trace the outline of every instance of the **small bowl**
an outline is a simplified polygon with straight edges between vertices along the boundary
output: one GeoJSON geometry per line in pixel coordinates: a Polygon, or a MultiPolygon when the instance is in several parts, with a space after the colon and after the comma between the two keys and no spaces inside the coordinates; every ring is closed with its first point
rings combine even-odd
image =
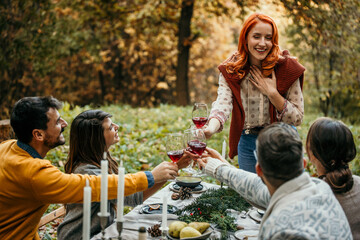
{"type": "Polygon", "coordinates": [[[181,177],[178,177],[174,180],[176,180],[176,184],[181,187],[188,187],[192,188],[198,186],[201,182],[202,181],[201,178],[196,177],[192,177],[185,176],[181,177]]]}
{"type": "Polygon", "coordinates": [[[258,209],[257,208],[257,212],[262,216],[264,215],[265,211],[266,210],[258,209]]]}

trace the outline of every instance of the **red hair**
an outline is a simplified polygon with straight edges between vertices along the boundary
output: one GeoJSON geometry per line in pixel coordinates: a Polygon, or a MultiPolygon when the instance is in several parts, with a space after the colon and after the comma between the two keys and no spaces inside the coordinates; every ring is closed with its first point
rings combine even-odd
{"type": "Polygon", "coordinates": [[[242,79],[246,73],[245,68],[248,68],[249,66],[248,60],[249,52],[247,45],[247,36],[250,31],[258,22],[262,22],[269,23],[272,27],[273,31],[272,38],[272,42],[273,46],[266,58],[261,62],[262,72],[264,76],[269,76],[276,64],[280,57],[281,53],[278,43],[278,30],[276,24],[272,18],[266,15],[259,13],[255,13],[250,15],[244,23],[240,33],[238,47],[238,51],[231,57],[225,61],[226,69],[228,73],[235,73],[242,79]]]}

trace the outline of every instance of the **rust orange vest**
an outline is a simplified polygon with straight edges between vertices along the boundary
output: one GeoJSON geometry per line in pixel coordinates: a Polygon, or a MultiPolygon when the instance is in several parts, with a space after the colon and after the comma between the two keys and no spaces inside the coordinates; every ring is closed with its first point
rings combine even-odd
{"type": "MultiPolygon", "coordinates": [[[[244,109],[241,100],[241,96],[240,85],[242,80],[236,73],[227,73],[225,63],[219,65],[218,68],[226,80],[228,84],[232,91],[233,97],[233,106],[231,123],[230,127],[229,142],[229,149],[230,147],[229,156],[231,159],[238,154],[237,152],[237,148],[244,125],[245,115],[244,109]]],[[[278,92],[285,98],[288,90],[297,79],[300,79],[300,85],[302,90],[305,69],[295,58],[291,58],[288,51],[286,49],[282,54],[283,58],[279,60],[274,69],[275,71],[278,92]]],[[[270,115],[271,123],[277,121],[276,114],[276,109],[269,100],[269,111],[270,115]]],[[[244,69],[246,70],[245,77],[248,73],[249,69],[244,69]]]]}

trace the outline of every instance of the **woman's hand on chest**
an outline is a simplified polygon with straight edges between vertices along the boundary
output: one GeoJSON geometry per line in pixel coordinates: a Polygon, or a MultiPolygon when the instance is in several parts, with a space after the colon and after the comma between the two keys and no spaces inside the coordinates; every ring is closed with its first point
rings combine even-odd
{"type": "Polygon", "coordinates": [[[269,98],[274,94],[278,94],[276,83],[276,78],[275,73],[273,70],[271,77],[272,78],[264,77],[263,76],[260,70],[255,66],[251,66],[250,71],[251,75],[250,80],[253,85],[263,94],[269,97],[269,98]]]}

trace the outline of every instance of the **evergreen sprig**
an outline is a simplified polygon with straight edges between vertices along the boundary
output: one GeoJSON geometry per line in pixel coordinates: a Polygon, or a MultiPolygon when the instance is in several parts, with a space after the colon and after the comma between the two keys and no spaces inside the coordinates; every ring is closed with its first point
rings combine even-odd
{"type": "Polygon", "coordinates": [[[179,220],[187,222],[199,221],[202,222],[207,222],[215,224],[217,228],[223,230],[223,235],[227,233],[228,230],[232,231],[236,231],[236,226],[234,223],[235,219],[229,215],[228,216],[227,210],[232,209],[242,212],[241,211],[245,210],[246,212],[251,205],[235,191],[229,188],[221,188],[219,189],[210,189],[192,202],[190,205],[186,206],[182,209],[179,210],[175,213],[179,216],[179,220]]]}

